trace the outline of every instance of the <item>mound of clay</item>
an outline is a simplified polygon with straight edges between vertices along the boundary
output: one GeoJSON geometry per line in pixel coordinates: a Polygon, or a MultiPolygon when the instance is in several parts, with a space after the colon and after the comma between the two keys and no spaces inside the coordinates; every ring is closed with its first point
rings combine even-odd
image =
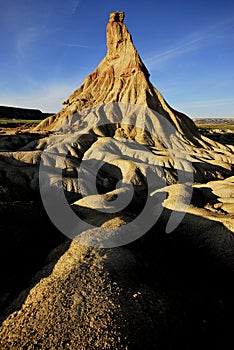
{"type": "MultiPolygon", "coordinates": [[[[97,148],[96,153],[99,153],[100,144],[109,140],[99,142],[99,138],[106,137],[117,138],[121,137],[155,148],[154,155],[155,163],[164,161],[164,167],[171,168],[170,174],[175,168],[179,170],[174,161],[168,154],[168,148],[174,147],[175,153],[174,158],[178,157],[178,164],[185,158],[189,158],[193,165],[193,170],[196,175],[195,181],[202,181],[218,177],[226,177],[232,168],[233,160],[232,148],[213,141],[200,134],[192,120],[185,115],[171,108],[160,93],[151,83],[149,79],[149,73],[133,44],[132,39],[124,23],[124,12],[111,13],[107,29],[107,54],[93,73],[88,76],[80,87],[64,102],[65,106],[57,115],[47,118],[35,130],[69,131],[78,133],[77,139],[85,132],[88,136],[95,134],[98,140],[97,144],[93,138],[92,143],[92,149],[97,148]],[[173,145],[169,147],[167,143],[171,133],[175,134],[175,138],[172,143],[173,145]],[[100,122],[113,125],[99,127],[100,122]],[[148,116],[148,110],[155,111],[154,115],[148,116]],[[155,133],[150,125],[154,125],[155,133]],[[162,152],[158,158],[157,152],[162,152]],[[146,135],[146,130],[151,135],[146,135]],[[182,147],[176,146],[182,143],[182,147]],[[144,107],[149,108],[144,111],[144,107]],[[80,119],[79,124],[76,119],[80,119]]],[[[73,145],[80,159],[88,148],[82,149],[82,144],[77,147],[73,145]]],[[[62,153],[62,147],[58,147],[58,151],[62,153]]]]}
{"type": "Polygon", "coordinates": [[[64,119],[74,114],[75,112],[83,110],[89,107],[98,106],[114,102],[120,102],[129,104],[146,106],[157,112],[169,121],[175,128],[180,133],[188,140],[194,144],[204,147],[209,140],[202,138],[192,120],[185,115],[171,108],[157,89],[151,83],[149,79],[150,75],[133,44],[131,36],[124,23],[124,12],[111,13],[109,22],[107,26],[107,54],[92,74],[86,77],[83,83],[64,103],[67,106],[54,116],[47,118],[36,129],[42,129],[57,130],[64,119]]]}
{"type": "Polygon", "coordinates": [[[149,73],[133,44],[131,36],[123,22],[124,18],[124,13],[112,13],[107,27],[107,54],[95,71],[86,78],[83,83],[64,103],[67,106],[55,116],[47,119],[39,125],[38,129],[50,129],[54,130],[58,128],[58,124],[67,116],[91,106],[98,106],[114,102],[121,102],[131,104],[136,104],[146,106],[162,115],[172,123],[178,131],[190,138],[199,137],[197,130],[193,122],[187,117],[173,110],[166,102],[160,93],[149,81],[149,73]]]}
{"type": "MultiPolygon", "coordinates": [[[[107,184],[112,181],[116,182],[120,180],[120,173],[124,182],[138,181],[139,171],[142,178],[147,177],[148,172],[156,174],[156,179],[160,182],[162,178],[166,178],[166,183],[171,184],[178,181],[178,174],[181,170],[188,173],[188,182],[193,176],[195,182],[205,182],[215,179],[222,179],[232,175],[233,164],[234,160],[232,146],[218,143],[207,138],[199,133],[193,121],[183,114],[176,111],[168,105],[160,93],[149,81],[149,73],[133,44],[132,39],[124,23],[124,13],[115,12],[111,14],[107,29],[107,54],[95,71],[86,78],[83,83],[65,102],[65,106],[59,113],[44,120],[34,130],[35,136],[6,136],[0,152],[0,166],[3,179],[9,179],[24,188],[38,189],[38,182],[33,181],[38,178],[38,165],[29,170],[24,164],[28,164],[31,158],[33,164],[39,164],[40,155],[46,146],[51,156],[49,172],[53,182],[56,186],[57,168],[62,167],[64,172],[63,185],[65,191],[72,192],[72,198],[79,199],[80,193],[74,180],[80,162],[92,158],[100,164],[105,153],[105,162],[111,165],[100,178],[99,182],[102,193],[114,188],[107,184]],[[12,174],[15,170],[16,162],[19,169],[17,180],[12,174]],[[48,139],[48,131],[53,131],[53,136],[48,139]],[[113,159],[113,152],[115,158],[123,159],[120,163],[113,159]],[[58,159],[62,159],[67,155],[66,161],[61,163],[58,159]],[[30,138],[36,140],[25,144],[30,138]]],[[[157,188],[153,187],[152,192],[157,188]]]]}

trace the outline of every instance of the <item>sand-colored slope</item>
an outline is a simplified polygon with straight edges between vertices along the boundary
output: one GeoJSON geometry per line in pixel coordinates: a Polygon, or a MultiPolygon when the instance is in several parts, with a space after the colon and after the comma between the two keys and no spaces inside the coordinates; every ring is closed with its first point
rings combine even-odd
{"type": "MultiPolygon", "coordinates": [[[[128,349],[131,342],[131,347],[140,345],[144,346],[158,336],[158,332],[153,330],[155,321],[163,320],[164,309],[163,298],[141,282],[137,273],[139,265],[131,252],[120,248],[113,250],[96,250],[85,247],[73,242],[68,250],[64,253],[56,264],[56,251],[52,256],[52,260],[36,278],[40,280],[29,293],[22,294],[16,303],[20,304],[20,300],[24,301],[24,294],[26,298],[20,310],[15,312],[4,321],[0,334],[0,345],[1,349],[50,349],[68,349],[72,350],[101,349],[128,349]],[[40,278],[46,275],[55,263],[52,273],[48,277],[40,278]],[[143,332],[144,337],[139,333],[139,329],[143,332]]],[[[57,248],[57,254],[64,249],[57,248]]]]}
{"type": "Polygon", "coordinates": [[[38,129],[42,129],[46,128],[54,130],[57,128],[57,120],[91,106],[96,106],[106,104],[112,102],[121,102],[131,104],[137,104],[148,107],[156,111],[169,120],[180,133],[185,134],[187,138],[200,137],[193,122],[186,116],[173,110],[166,102],[158,90],[150,83],[149,78],[150,75],[133,44],[131,36],[123,22],[124,18],[124,13],[112,13],[107,28],[107,52],[106,56],[101,62],[93,73],[86,77],[83,83],[64,103],[66,107],[53,117],[48,118],[39,125],[38,129]]]}
{"type": "MultiPolygon", "coordinates": [[[[70,95],[64,103],[65,107],[57,114],[41,122],[35,130],[50,130],[56,132],[63,129],[63,133],[94,134],[98,137],[121,137],[142,144],[154,147],[154,154],[155,162],[166,167],[178,169],[175,164],[173,157],[168,157],[168,148],[167,139],[171,133],[175,134],[172,146],[176,154],[174,157],[179,159],[188,158],[192,161],[195,174],[196,181],[204,181],[213,177],[226,176],[230,174],[231,166],[234,162],[233,151],[230,147],[215,142],[201,135],[192,120],[185,115],[171,108],[160,93],[151,83],[149,79],[149,73],[133,44],[132,39],[124,23],[124,13],[111,13],[107,29],[107,54],[93,73],[88,76],[80,87],[70,95]],[[149,109],[155,112],[153,118],[148,117],[149,109]],[[113,124],[106,127],[99,128],[100,123],[113,124]],[[148,125],[152,122],[154,130],[148,125]],[[80,114],[80,120],[77,124],[77,118],[80,114]],[[146,136],[145,129],[150,135],[146,136]],[[162,153],[158,155],[164,150],[165,158],[162,153]],[[137,117],[132,114],[136,113],[137,117]]],[[[92,147],[98,149],[100,142],[92,147]]],[[[85,153],[81,150],[80,155],[85,153]]]]}

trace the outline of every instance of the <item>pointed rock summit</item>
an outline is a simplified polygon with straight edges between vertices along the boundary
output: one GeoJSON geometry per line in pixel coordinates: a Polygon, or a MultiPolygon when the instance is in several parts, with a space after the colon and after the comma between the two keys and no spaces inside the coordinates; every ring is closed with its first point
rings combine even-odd
{"type": "Polygon", "coordinates": [[[131,36],[123,22],[124,16],[123,12],[111,13],[109,22],[107,26],[107,55],[92,74],[87,77],[81,87],[72,94],[65,103],[69,105],[76,103],[77,108],[82,109],[87,106],[100,105],[112,102],[122,102],[135,104],[148,105],[147,100],[147,89],[150,87],[148,82],[149,74],[138,53],[133,44],[131,36]]]}
{"type": "Polygon", "coordinates": [[[194,138],[198,136],[197,130],[193,122],[188,117],[181,113],[175,111],[169,106],[160,93],[151,83],[149,80],[150,75],[147,69],[137,51],[133,43],[132,38],[124,22],[125,12],[112,12],[107,27],[107,52],[106,56],[97,67],[94,72],[86,77],[83,83],[67,100],[62,103],[66,106],[55,116],[48,119],[40,124],[39,128],[57,129],[53,121],[66,115],[70,115],[91,106],[96,106],[115,102],[119,102],[146,106],[159,113],[170,121],[177,130],[182,134],[186,133],[188,137],[194,138]]]}
{"type": "MultiPolygon", "coordinates": [[[[170,107],[161,94],[152,84],[149,79],[150,75],[135,47],[130,34],[124,23],[125,12],[112,12],[107,27],[107,53],[94,72],[87,76],[81,86],[71,94],[67,100],[63,102],[65,106],[59,113],[46,119],[37,126],[36,130],[44,130],[57,131],[66,125],[72,128],[81,135],[86,134],[86,144],[88,139],[92,140],[85,150],[85,153],[92,143],[99,147],[105,138],[109,138],[108,142],[118,142],[114,140],[120,136],[137,142],[141,144],[155,147],[156,151],[153,151],[156,164],[161,163],[162,157],[155,154],[159,151],[164,153],[163,167],[179,170],[178,162],[171,159],[176,156],[181,161],[186,158],[193,163],[194,173],[198,176],[197,180],[213,178],[217,176],[226,176],[226,172],[232,170],[233,157],[232,148],[215,142],[200,134],[192,120],[188,117],[170,107]],[[173,143],[168,147],[173,149],[174,157],[169,153],[167,144],[169,139],[173,143]],[[100,122],[111,125],[111,127],[100,130],[100,122]],[[153,117],[146,116],[146,108],[154,113],[153,117]],[[97,138],[102,137],[102,141],[95,143],[93,133],[97,138]],[[151,137],[147,137],[143,129],[150,131],[151,137]],[[74,119],[77,114],[79,122],[74,124],[74,119]],[[152,138],[152,126],[156,132],[152,138]],[[218,167],[214,172],[213,166],[218,167]],[[168,131],[171,126],[173,132],[168,131]],[[99,128],[95,123],[99,122],[99,128]],[[175,136],[173,141],[171,135],[175,136]],[[130,130],[127,125],[131,125],[130,130]]],[[[62,148],[59,140],[58,149],[62,148]]]]}

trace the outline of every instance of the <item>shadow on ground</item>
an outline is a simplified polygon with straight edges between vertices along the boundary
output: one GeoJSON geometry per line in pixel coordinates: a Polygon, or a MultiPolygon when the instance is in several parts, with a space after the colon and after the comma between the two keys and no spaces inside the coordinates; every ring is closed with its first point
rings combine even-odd
{"type": "MultiPolygon", "coordinates": [[[[158,309],[158,304],[163,303],[165,310],[164,315],[155,313],[151,318],[153,322],[144,334],[144,325],[140,330],[133,329],[136,321],[131,320],[130,308],[125,299],[119,299],[120,307],[116,312],[125,315],[128,320],[128,330],[125,325],[121,326],[130,339],[129,349],[149,349],[170,350],[214,348],[227,349],[232,342],[232,324],[233,290],[232,285],[233,253],[233,234],[220,223],[192,215],[188,213],[176,230],[170,234],[165,234],[165,226],[171,211],[165,209],[160,219],[148,233],[136,241],[120,249],[116,248],[103,250],[107,256],[105,268],[108,269],[109,264],[115,255],[119,259],[123,258],[126,251],[134,255],[137,262],[137,272],[132,270],[132,265],[125,264],[121,276],[113,274],[111,278],[120,285],[127,296],[133,286],[144,286],[159,298],[155,300],[145,300],[144,305],[155,303],[150,310],[144,309],[145,313],[158,309]]],[[[0,208],[3,219],[1,223],[2,240],[1,249],[1,301],[3,306],[8,307],[2,314],[3,319],[9,313],[20,308],[32,287],[41,279],[49,275],[57,261],[71,245],[51,224],[39,203],[14,203],[0,208]],[[57,246],[50,256],[48,268],[41,269],[46,262],[46,256],[57,246]],[[12,300],[25,288],[25,292],[11,304],[12,300]],[[41,270],[33,280],[29,280],[41,270]]],[[[150,292],[147,298],[152,298],[150,292]]],[[[139,319],[144,316],[139,313],[139,319]]]]}

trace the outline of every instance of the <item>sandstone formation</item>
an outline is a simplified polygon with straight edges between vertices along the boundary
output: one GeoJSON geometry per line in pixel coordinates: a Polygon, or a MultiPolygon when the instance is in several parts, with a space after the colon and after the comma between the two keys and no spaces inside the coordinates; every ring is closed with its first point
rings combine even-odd
{"type": "MultiPolygon", "coordinates": [[[[192,121],[186,116],[174,110],[169,106],[160,93],[149,81],[149,74],[132,42],[132,38],[123,22],[124,13],[114,13],[110,18],[107,28],[107,54],[95,71],[86,78],[83,83],[65,102],[65,106],[59,113],[44,120],[34,129],[35,133],[40,133],[38,140],[28,143],[30,135],[24,143],[22,135],[11,137],[11,141],[6,135],[6,141],[2,140],[0,151],[5,150],[1,155],[2,167],[6,161],[10,169],[15,163],[14,159],[21,159],[22,154],[16,152],[7,154],[6,150],[17,150],[28,151],[24,158],[34,159],[33,164],[39,164],[40,159],[39,155],[43,150],[46,144],[57,154],[63,154],[66,148],[76,165],[85,158],[92,156],[97,159],[102,158],[102,151],[106,152],[105,158],[106,162],[112,162],[112,153],[108,155],[108,148],[115,146],[118,151],[118,158],[129,156],[129,161],[125,161],[120,167],[120,171],[127,172],[122,167],[128,168],[131,161],[135,162],[133,141],[147,148],[148,153],[142,156],[138,167],[145,177],[148,168],[155,170],[160,179],[163,175],[156,169],[163,167],[169,185],[178,180],[177,172],[184,168],[193,173],[195,182],[205,182],[217,178],[221,179],[231,175],[233,166],[233,146],[220,144],[200,134],[192,121]],[[66,129],[61,134],[67,133],[68,129],[73,132],[72,139],[66,140],[67,144],[71,143],[69,149],[60,138],[54,139],[47,144],[48,131],[59,132],[61,128],[66,129]],[[150,110],[155,112],[146,117],[144,107],[149,107],[150,110]],[[174,141],[169,141],[169,134],[173,132],[174,141]],[[148,165],[147,156],[151,158],[152,166],[148,165]],[[82,123],[77,119],[81,112],[82,123]],[[98,125],[104,120],[107,125],[98,125]],[[119,141],[120,137],[128,142],[119,141]],[[139,106],[139,111],[134,107],[130,106],[139,106]],[[12,142],[16,137],[15,146],[12,142]],[[187,169],[190,163],[191,169],[187,169]],[[137,113],[142,114],[135,117],[137,113]]],[[[26,169],[22,168],[18,174],[24,173],[25,180],[31,188],[31,180],[26,169]]],[[[74,181],[68,179],[64,184],[65,190],[73,188],[74,181]]],[[[71,161],[67,161],[67,166],[71,169],[71,161]]],[[[18,160],[17,167],[21,164],[18,160]]],[[[52,167],[51,172],[56,170],[52,167]]]]}
{"type": "MultiPolygon", "coordinates": [[[[8,232],[5,222],[18,213],[17,221],[10,224],[19,245],[29,241],[27,251],[39,245],[44,257],[51,251],[47,259],[34,264],[36,269],[30,269],[25,261],[23,266],[27,275],[18,297],[12,291],[12,280],[21,274],[11,271],[11,283],[5,278],[7,286],[0,299],[3,306],[0,334],[0,348],[4,350],[32,349],[98,349],[192,350],[213,347],[228,349],[232,328],[231,322],[233,255],[234,212],[233,189],[233,144],[220,143],[202,135],[188,117],[170,107],[158,90],[150,83],[149,73],[133,44],[132,39],[125,25],[123,12],[113,12],[107,27],[107,54],[95,71],[86,78],[81,86],[64,102],[65,106],[60,112],[42,121],[36,128],[18,131],[15,135],[0,135],[0,207],[2,231],[8,232]],[[65,195],[72,213],[82,218],[84,226],[71,228],[66,220],[66,211],[60,211],[58,216],[69,237],[75,238],[78,242],[59,237],[47,222],[46,215],[39,198],[39,181],[43,203],[56,211],[59,200],[65,195]],[[160,216],[143,236],[137,234],[158,212],[160,216]],[[105,242],[118,242],[118,237],[124,246],[105,249],[105,242]],[[131,228],[126,239],[121,236],[127,226],[131,228]],[[148,220],[138,220],[146,208],[148,220]],[[130,197],[125,207],[120,206],[130,197]],[[27,215],[31,221],[27,226],[27,215]],[[46,238],[50,248],[46,249],[46,238]],[[18,234],[19,227],[24,227],[18,234]]],[[[2,241],[9,246],[9,236],[5,234],[2,241]]],[[[14,259],[14,252],[9,251],[9,259],[14,259]]],[[[20,266],[20,253],[16,262],[20,266]]]]}
{"type": "MultiPolygon", "coordinates": [[[[83,125],[88,124],[84,129],[87,134],[95,134],[98,138],[109,137],[116,138],[120,136],[147,146],[155,147],[156,151],[165,152],[165,159],[168,152],[168,145],[162,144],[168,136],[165,129],[168,128],[166,121],[175,129],[177,141],[173,141],[172,147],[179,149],[181,158],[181,147],[175,146],[177,142],[182,144],[183,151],[192,158],[196,181],[203,181],[213,177],[223,177],[230,173],[233,163],[233,147],[220,144],[200,134],[191,119],[170,107],[158,90],[152,85],[149,79],[149,73],[133,44],[132,39],[123,21],[124,13],[114,13],[110,18],[107,28],[107,54],[95,71],[86,78],[81,86],[64,102],[65,106],[59,113],[43,121],[35,130],[50,130],[57,131],[66,124],[74,123],[74,116],[82,111],[87,111],[87,118],[82,113],[83,124],[76,124],[80,134],[84,133],[83,125]],[[133,114],[136,110],[130,111],[124,105],[145,106],[156,112],[151,122],[155,125],[157,124],[156,136],[153,140],[141,131],[133,127],[129,128],[128,123],[136,123],[133,114]],[[92,108],[98,119],[104,118],[102,108],[103,104],[106,123],[112,124],[112,130],[103,126],[101,131],[95,124],[97,120],[91,120],[92,108]],[[118,114],[115,110],[108,114],[105,109],[114,103],[124,104],[118,114]],[[217,164],[217,171],[213,170],[217,164]],[[113,116],[119,114],[117,119],[113,116]],[[213,169],[209,173],[209,168],[213,169]]],[[[138,124],[149,130],[145,116],[141,116],[138,124]]],[[[155,164],[159,161],[156,153],[155,164]]],[[[173,158],[169,161],[174,164],[173,158]]],[[[171,171],[177,166],[173,165],[171,171]]],[[[186,157],[185,153],[182,157],[186,157]]],[[[162,158],[160,154],[160,162],[162,158]]],[[[166,167],[171,167],[165,164],[166,167]]]]}

